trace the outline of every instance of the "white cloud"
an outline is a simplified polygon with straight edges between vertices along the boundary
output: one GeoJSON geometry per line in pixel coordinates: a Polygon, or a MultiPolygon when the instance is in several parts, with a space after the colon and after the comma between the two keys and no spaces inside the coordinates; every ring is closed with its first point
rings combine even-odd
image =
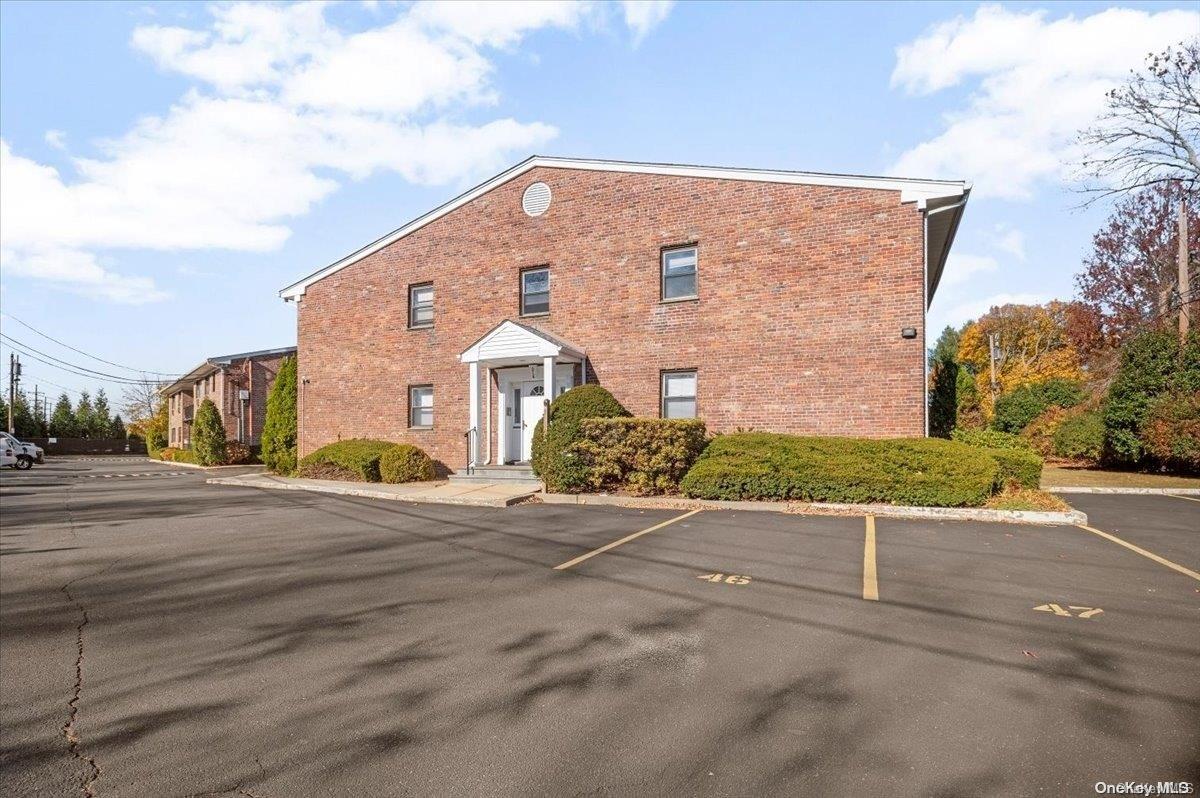
{"type": "Polygon", "coordinates": [[[995,257],[962,253],[952,251],[947,260],[942,278],[939,284],[939,289],[965,284],[973,277],[980,274],[995,272],[1000,267],[995,257]]]}
{"type": "Polygon", "coordinates": [[[595,3],[558,0],[541,2],[509,2],[498,0],[462,0],[458,2],[440,2],[436,0],[426,0],[416,4],[412,11],[412,18],[428,29],[460,37],[473,44],[500,47],[511,46],[529,31],[550,27],[575,30],[583,20],[595,14],[597,7],[595,3]]]}
{"type": "Polygon", "coordinates": [[[1052,296],[1040,293],[999,293],[983,298],[964,301],[948,307],[945,311],[930,309],[928,330],[940,330],[947,326],[959,327],[966,322],[982,315],[994,307],[1009,304],[1042,304],[1052,300],[1052,296]]]}
{"type": "Polygon", "coordinates": [[[651,30],[663,22],[669,14],[674,4],[673,0],[624,0],[621,4],[626,25],[633,31],[635,44],[640,43],[651,30]]]}
{"type": "Polygon", "coordinates": [[[66,132],[56,129],[49,129],[44,134],[44,141],[53,148],[63,150],[66,145],[66,132]]]}
{"type": "Polygon", "coordinates": [[[62,287],[73,292],[125,304],[140,304],[161,301],[169,295],[158,289],[151,278],[127,276],[111,272],[100,265],[93,254],[77,250],[52,248],[20,254],[6,249],[0,251],[0,265],[6,275],[27,276],[62,287]]]}
{"type": "Polygon", "coordinates": [[[990,237],[992,245],[997,249],[1012,256],[1020,261],[1026,261],[1026,255],[1024,233],[1003,223],[998,223],[994,227],[990,237]]]}
{"type": "Polygon", "coordinates": [[[1142,65],[1148,52],[1159,51],[1200,28],[1200,12],[1180,10],[1154,12],[1132,9],[1109,9],[1080,19],[1072,15],[1052,20],[1046,10],[1018,12],[992,5],[979,7],[972,18],[960,17],[934,26],[920,37],[899,47],[891,84],[913,95],[927,95],[960,85],[971,86],[965,105],[943,115],[944,131],[904,152],[891,168],[893,173],[913,176],[966,178],[974,181],[976,195],[1018,199],[1029,198],[1040,181],[1062,178],[1065,164],[1075,160],[1074,139],[1078,130],[1092,122],[1103,106],[1105,92],[1142,65]]]}

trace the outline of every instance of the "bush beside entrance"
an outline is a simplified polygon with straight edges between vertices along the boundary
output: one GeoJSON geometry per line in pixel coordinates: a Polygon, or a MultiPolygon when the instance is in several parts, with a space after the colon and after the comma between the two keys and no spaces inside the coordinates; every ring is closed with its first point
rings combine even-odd
{"type": "Polygon", "coordinates": [[[549,428],[545,431],[543,420],[538,420],[534,433],[531,457],[533,472],[543,481],[550,492],[577,492],[588,486],[588,469],[572,446],[581,439],[580,426],[585,419],[622,417],[629,417],[629,413],[607,390],[596,384],[585,384],[570,389],[554,399],[549,408],[549,428]]]}
{"type": "Polygon", "coordinates": [[[676,491],[680,481],[706,446],[705,424],[698,419],[676,420],[649,418],[588,418],[580,423],[580,440],[572,446],[586,472],[587,487],[592,490],[623,489],[636,494],[655,494],[676,491]]]}

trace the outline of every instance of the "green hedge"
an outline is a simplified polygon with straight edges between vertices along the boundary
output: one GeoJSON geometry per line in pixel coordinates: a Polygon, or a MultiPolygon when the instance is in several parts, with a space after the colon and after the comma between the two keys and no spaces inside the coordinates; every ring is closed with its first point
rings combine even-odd
{"type": "Polygon", "coordinates": [[[672,493],[705,447],[706,435],[704,422],[695,419],[675,420],[652,418],[589,418],[580,423],[580,439],[573,447],[587,472],[587,487],[592,490],[625,489],[636,494],[672,493]]]}
{"type": "Polygon", "coordinates": [[[582,420],[592,418],[625,417],[631,415],[607,390],[596,384],[585,384],[568,390],[553,400],[549,409],[549,430],[544,434],[543,421],[539,420],[535,426],[531,457],[533,472],[543,481],[550,492],[570,492],[582,490],[587,487],[587,469],[572,447],[580,438],[579,428],[582,420]]]}
{"type": "Polygon", "coordinates": [[[899,439],[883,440],[792,436],[768,433],[739,433],[716,437],[681,481],[682,492],[687,496],[712,499],[765,499],[855,503],[878,502],[922,506],[979,506],[985,503],[995,488],[1000,470],[996,459],[983,450],[961,443],[937,439],[899,439]]]}
{"type": "Polygon", "coordinates": [[[1073,460],[1098,461],[1103,451],[1105,432],[1103,416],[1097,412],[1086,412],[1063,420],[1053,434],[1053,448],[1056,456],[1073,460]]]}
{"type": "Polygon", "coordinates": [[[379,471],[382,481],[386,483],[401,483],[431,480],[435,478],[434,463],[427,453],[418,447],[408,444],[396,444],[383,452],[379,459],[379,471]]]}
{"type": "Polygon", "coordinates": [[[1037,489],[1040,485],[1040,479],[1043,466],[1043,458],[1035,452],[1026,449],[1014,448],[991,448],[982,449],[996,461],[999,468],[996,479],[996,489],[1001,490],[1014,482],[1024,488],[1037,489]]]}
{"type": "Polygon", "coordinates": [[[1035,418],[1051,406],[1069,408],[1079,404],[1085,399],[1085,394],[1078,382],[1061,378],[1055,378],[1040,382],[1022,385],[1000,396],[997,400],[992,424],[993,428],[1003,432],[1018,433],[1035,418]]]}
{"type": "Polygon", "coordinates": [[[1030,441],[1014,434],[990,429],[968,429],[958,428],[953,431],[951,435],[952,440],[972,446],[990,449],[1017,449],[1033,451],[1033,447],[1030,441]]]}
{"type": "Polygon", "coordinates": [[[1200,390],[1189,392],[1179,392],[1161,395],[1149,406],[1142,433],[1148,454],[1169,470],[1186,473],[1200,473],[1200,390]]]}
{"type": "Polygon", "coordinates": [[[166,462],[179,462],[195,464],[199,464],[194,452],[192,450],[173,447],[164,447],[151,456],[166,462]]]}
{"type": "Polygon", "coordinates": [[[322,466],[331,466],[346,471],[351,476],[370,482],[377,482],[381,481],[380,460],[384,452],[396,445],[386,441],[367,439],[350,439],[330,444],[319,449],[304,457],[299,464],[299,474],[304,477],[306,468],[312,473],[320,473],[322,466]]]}

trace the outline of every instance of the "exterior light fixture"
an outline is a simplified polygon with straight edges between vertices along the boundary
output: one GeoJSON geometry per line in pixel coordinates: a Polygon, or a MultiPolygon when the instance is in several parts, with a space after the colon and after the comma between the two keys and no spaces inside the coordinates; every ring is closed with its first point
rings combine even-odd
{"type": "Polygon", "coordinates": [[[902,337],[906,339],[915,339],[917,336],[917,332],[916,328],[912,327],[904,327],[901,332],[902,337]]]}

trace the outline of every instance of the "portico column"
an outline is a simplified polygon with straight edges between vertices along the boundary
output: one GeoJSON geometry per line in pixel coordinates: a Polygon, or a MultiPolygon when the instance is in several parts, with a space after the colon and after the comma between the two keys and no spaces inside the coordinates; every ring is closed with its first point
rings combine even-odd
{"type": "Polygon", "coordinates": [[[469,438],[469,451],[468,466],[475,466],[478,462],[480,423],[480,410],[479,389],[480,367],[478,361],[469,362],[469,404],[470,414],[469,429],[474,432],[469,438]]]}
{"type": "MultiPolygon", "coordinates": [[[[552,401],[554,397],[554,374],[556,362],[556,356],[546,356],[543,360],[544,396],[544,400],[547,404],[552,401]]],[[[548,425],[548,417],[544,410],[542,416],[546,423],[544,426],[548,425]]]]}

